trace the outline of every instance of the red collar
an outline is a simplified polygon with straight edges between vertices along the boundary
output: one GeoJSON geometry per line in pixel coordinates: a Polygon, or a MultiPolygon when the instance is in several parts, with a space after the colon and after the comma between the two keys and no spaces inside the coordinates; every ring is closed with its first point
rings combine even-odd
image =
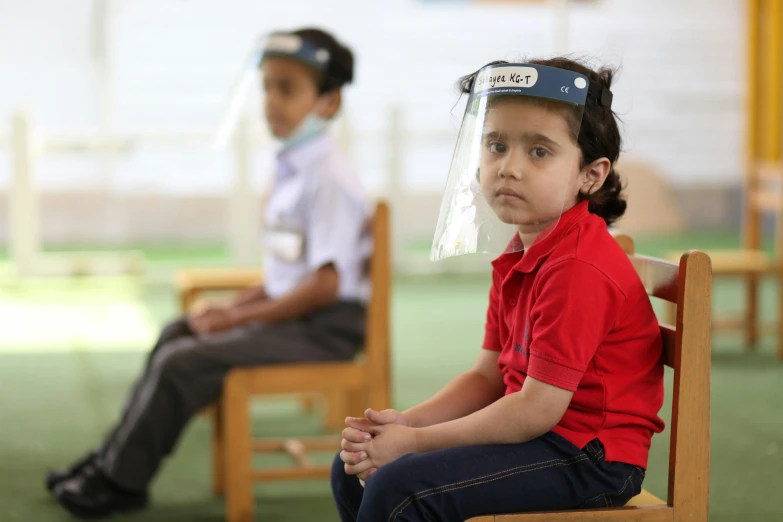
{"type": "Polygon", "coordinates": [[[543,232],[530,248],[522,250],[521,240],[516,233],[509,244],[508,252],[501,255],[491,263],[495,269],[504,274],[513,269],[520,272],[528,273],[534,270],[554,249],[573,227],[589,215],[588,201],[581,201],[562,215],[557,223],[543,232]]]}

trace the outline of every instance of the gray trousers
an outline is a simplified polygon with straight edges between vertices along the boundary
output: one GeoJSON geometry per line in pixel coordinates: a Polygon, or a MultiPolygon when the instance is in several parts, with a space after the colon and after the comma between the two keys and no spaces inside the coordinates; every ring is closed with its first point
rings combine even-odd
{"type": "Polygon", "coordinates": [[[205,336],[195,336],[184,318],[174,321],[165,327],[147,360],[143,373],[132,389],[119,422],[107,437],[99,452],[102,471],[120,486],[132,491],[145,491],[165,456],[172,452],[181,433],[193,415],[219,397],[224,378],[233,367],[271,364],[347,360],[352,359],[364,342],[365,308],[358,303],[341,302],[300,319],[273,325],[256,323],[205,336]]]}

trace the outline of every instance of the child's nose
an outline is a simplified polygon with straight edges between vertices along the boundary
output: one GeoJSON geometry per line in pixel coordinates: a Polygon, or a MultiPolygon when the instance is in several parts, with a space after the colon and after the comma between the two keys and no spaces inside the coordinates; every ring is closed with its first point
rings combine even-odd
{"type": "Polygon", "coordinates": [[[525,157],[524,153],[518,148],[515,147],[510,149],[503,159],[498,174],[502,178],[510,178],[518,180],[522,179],[524,169],[525,157]]]}

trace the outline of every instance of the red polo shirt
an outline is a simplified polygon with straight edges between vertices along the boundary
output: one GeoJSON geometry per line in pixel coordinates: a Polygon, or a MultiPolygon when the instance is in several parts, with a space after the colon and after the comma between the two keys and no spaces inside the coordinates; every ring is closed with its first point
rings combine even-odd
{"type": "Polygon", "coordinates": [[[629,259],[610,234],[602,218],[588,212],[587,203],[583,201],[564,214],[551,232],[524,252],[504,254],[493,262],[493,278],[483,349],[500,351],[499,364],[508,394],[519,391],[527,376],[575,393],[565,414],[553,430],[580,448],[596,437],[604,444],[606,461],[618,461],[646,468],[652,434],[663,431],[664,423],[657,415],[663,403],[663,383],[662,344],[657,320],[646,292],[629,259]]]}

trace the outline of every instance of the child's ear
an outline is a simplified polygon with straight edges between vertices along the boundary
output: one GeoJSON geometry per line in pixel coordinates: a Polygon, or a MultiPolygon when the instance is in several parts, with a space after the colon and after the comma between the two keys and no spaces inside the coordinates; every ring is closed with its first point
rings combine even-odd
{"type": "Polygon", "coordinates": [[[582,169],[580,173],[581,186],[578,191],[585,196],[591,195],[597,192],[602,186],[611,169],[611,163],[609,159],[604,157],[596,160],[582,169]]]}
{"type": "Polygon", "coordinates": [[[318,115],[326,119],[332,119],[340,110],[342,101],[341,92],[338,88],[325,93],[320,96],[316,111],[318,115]]]}

